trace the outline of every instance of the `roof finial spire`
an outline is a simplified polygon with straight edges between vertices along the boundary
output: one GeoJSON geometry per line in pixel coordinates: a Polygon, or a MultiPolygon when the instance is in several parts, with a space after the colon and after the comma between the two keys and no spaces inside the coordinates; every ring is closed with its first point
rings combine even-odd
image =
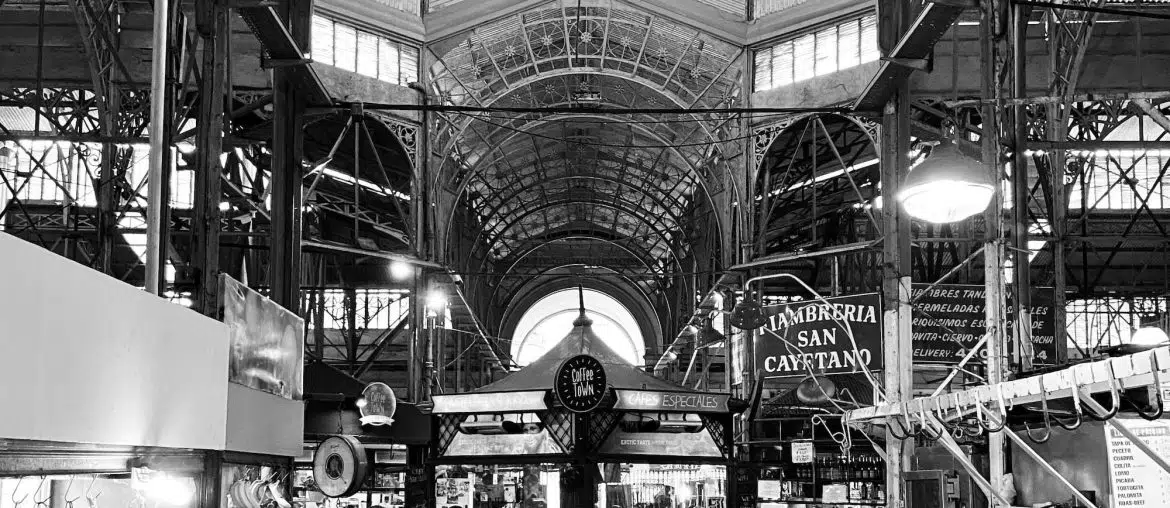
{"type": "Polygon", "coordinates": [[[583,283],[578,279],[579,309],[580,313],[573,323],[574,326],[589,326],[592,324],[592,320],[587,316],[585,308],[583,287],[583,283]]]}

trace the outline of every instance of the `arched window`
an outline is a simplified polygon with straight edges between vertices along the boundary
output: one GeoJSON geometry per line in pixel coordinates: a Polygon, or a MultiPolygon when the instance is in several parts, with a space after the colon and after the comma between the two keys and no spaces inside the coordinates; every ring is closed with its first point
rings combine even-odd
{"type": "MultiPolygon", "coordinates": [[[[513,335],[511,350],[512,357],[521,366],[527,365],[541,356],[554,346],[571,331],[573,322],[579,314],[578,290],[574,288],[554,292],[540,299],[527,310],[520,319],[513,335]]],[[[596,290],[584,289],[584,300],[587,314],[593,321],[592,327],[594,332],[605,341],[608,346],[633,365],[643,365],[645,347],[644,340],[637,322],[632,313],[622,304],[611,296],[596,290]]]]}

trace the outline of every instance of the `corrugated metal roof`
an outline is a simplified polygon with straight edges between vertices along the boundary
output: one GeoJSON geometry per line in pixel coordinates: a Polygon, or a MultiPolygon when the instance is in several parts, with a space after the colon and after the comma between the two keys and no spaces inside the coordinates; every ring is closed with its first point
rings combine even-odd
{"type": "MultiPolygon", "coordinates": [[[[9,106],[0,106],[0,124],[7,130],[17,134],[28,134],[36,131],[36,115],[34,109],[9,106]]],[[[53,131],[48,122],[42,119],[40,133],[52,133],[53,131]]]]}

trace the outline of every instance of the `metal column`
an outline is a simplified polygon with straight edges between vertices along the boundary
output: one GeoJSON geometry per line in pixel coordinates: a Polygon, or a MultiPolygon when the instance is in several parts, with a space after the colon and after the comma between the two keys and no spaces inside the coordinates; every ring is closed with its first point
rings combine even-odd
{"type": "MultiPolygon", "coordinates": [[[[274,69],[274,109],[272,151],[272,220],[269,280],[272,289],[271,299],[288,309],[297,313],[299,306],[303,192],[302,188],[304,141],[303,130],[306,94],[292,79],[293,73],[288,66],[274,69]]],[[[281,14],[294,41],[305,54],[310,50],[309,42],[312,8],[312,0],[290,0],[281,6],[281,14]]]]}

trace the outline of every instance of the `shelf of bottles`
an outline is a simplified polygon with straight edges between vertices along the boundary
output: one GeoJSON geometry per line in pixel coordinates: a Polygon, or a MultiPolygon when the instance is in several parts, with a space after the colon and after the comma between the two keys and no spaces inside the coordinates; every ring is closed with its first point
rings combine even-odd
{"type": "MultiPolygon", "coordinates": [[[[764,507],[782,506],[786,503],[807,506],[858,507],[883,506],[886,498],[884,461],[868,447],[855,447],[844,454],[837,443],[820,435],[806,418],[777,421],[765,442],[757,442],[750,448],[751,462],[756,469],[757,491],[757,506],[764,507]],[[814,448],[810,463],[794,463],[791,450],[797,444],[814,448]]],[[[866,443],[865,439],[857,435],[856,442],[866,443]]],[[[844,430],[837,427],[834,432],[844,430]]]]}
{"type": "Polygon", "coordinates": [[[876,454],[852,453],[847,456],[830,454],[818,454],[812,463],[804,464],[786,464],[775,466],[766,466],[759,471],[758,479],[766,481],[778,481],[780,497],[767,499],[761,494],[761,500],[815,502],[821,498],[827,486],[841,485],[845,494],[845,503],[861,505],[884,504],[885,500],[884,481],[884,463],[876,454]]]}

